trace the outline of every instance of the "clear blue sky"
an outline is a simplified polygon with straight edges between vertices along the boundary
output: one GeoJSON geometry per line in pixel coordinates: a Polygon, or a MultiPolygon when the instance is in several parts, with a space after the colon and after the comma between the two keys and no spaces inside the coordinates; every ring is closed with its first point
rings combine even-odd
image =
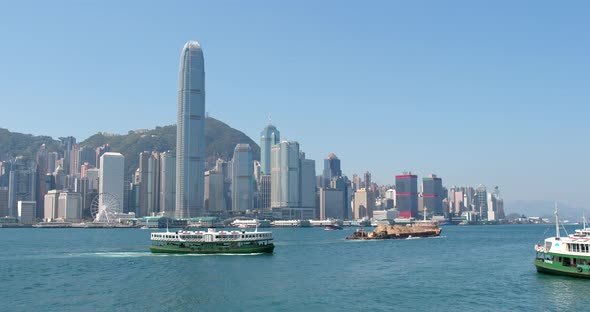
{"type": "Polygon", "coordinates": [[[0,83],[1,127],[19,132],[57,136],[73,135],[81,140],[99,131],[125,133],[129,130],[175,124],[179,57],[182,46],[189,40],[200,40],[205,53],[208,114],[233,126],[257,141],[270,113],[283,138],[299,141],[309,158],[316,159],[316,172],[323,170],[323,159],[332,151],[341,159],[344,172],[349,175],[370,170],[376,183],[393,183],[395,174],[407,169],[422,176],[432,172],[441,176],[445,185],[499,185],[507,202],[518,200],[556,200],[586,207],[590,182],[589,105],[590,67],[590,3],[583,1],[389,1],[75,1],[10,1],[0,5],[0,83]]]}

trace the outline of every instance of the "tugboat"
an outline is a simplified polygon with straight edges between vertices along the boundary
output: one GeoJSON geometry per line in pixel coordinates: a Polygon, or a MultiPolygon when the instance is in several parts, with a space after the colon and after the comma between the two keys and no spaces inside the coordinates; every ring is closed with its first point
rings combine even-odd
{"type": "Polygon", "coordinates": [[[583,223],[583,229],[577,229],[574,234],[562,238],[560,235],[557,204],[555,210],[556,222],[556,233],[555,237],[546,238],[543,245],[538,242],[535,246],[536,255],[534,261],[534,265],[539,273],[585,278],[590,278],[590,228],[586,228],[585,217],[583,223]]]}
{"type": "Polygon", "coordinates": [[[213,254],[225,253],[233,254],[266,253],[272,253],[274,248],[272,232],[247,231],[243,230],[239,231],[217,231],[210,227],[206,232],[200,231],[193,231],[161,232],[151,233],[151,242],[150,251],[154,253],[213,254]]]}

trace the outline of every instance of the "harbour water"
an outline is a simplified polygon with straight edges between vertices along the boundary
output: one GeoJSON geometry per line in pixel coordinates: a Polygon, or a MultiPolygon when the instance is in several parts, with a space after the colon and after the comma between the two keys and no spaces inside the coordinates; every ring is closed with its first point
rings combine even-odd
{"type": "Polygon", "coordinates": [[[274,255],[155,255],[148,252],[150,230],[130,229],[0,229],[0,295],[0,311],[302,311],[581,311],[588,310],[590,281],[586,280],[537,274],[532,264],[534,243],[553,233],[548,225],[505,225],[501,226],[444,226],[441,237],[403,240],[347,241],[343,238],[355,230],[351,227],[341,231],[325,231],[321,228],[273,228],[276,246],[274,255]]]}

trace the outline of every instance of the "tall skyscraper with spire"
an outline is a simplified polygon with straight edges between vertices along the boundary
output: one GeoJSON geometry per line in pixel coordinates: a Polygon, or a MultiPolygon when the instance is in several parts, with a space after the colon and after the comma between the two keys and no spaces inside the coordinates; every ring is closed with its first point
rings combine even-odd
{"type": "Polygon", "coordinates": [[[268,126],[264,128],[261,134],[260,149],[261,147],[261,175],[271,175],[271,152],[272,146],[280,143],[280,133],[275,126],[271,125],[270,120],[268,126]]]}
{"type": "Polygon", "coordinates": [[[180,218],[201,217],[204,213],[204,168],[205,146],[205,78],[203,53],[200,44],[194,41],[189,41],[184,46],[181,53],[179,76],[177,125],[176,179],[176,192],[175,217],[180,218]]]}

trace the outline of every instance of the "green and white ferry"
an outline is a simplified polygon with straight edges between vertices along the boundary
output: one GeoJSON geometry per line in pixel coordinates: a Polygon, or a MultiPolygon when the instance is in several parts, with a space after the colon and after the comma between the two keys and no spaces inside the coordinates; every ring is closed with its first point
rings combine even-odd
{"type": "Polygon", "coordinates": [[[247,231],[243,230],[239,231],[234,230],[230,231],[217,231],[210,227],[207,231],[182,231],[172,232],[168,231],[151,233],[151,244],[150,249],[152,253],[210,254],[240,254],[263,253],[272,253],[274,248],[272,232],[266,231],[247,231]]]}
{"type": "Polygon", "coordinates": [[[534,263],[538,272],[556,275],[560,275],[584,278],[590,278],[590,228],[586,228],[586,223],[584,218],[583,225],[583,229],[576,229],[574,234],[571,234],[565,237],[560,237],[558,214],[556,207],[556,236],[544,239],[544,244],[538,243],[535,247],[536,255],[534,263]]]}

